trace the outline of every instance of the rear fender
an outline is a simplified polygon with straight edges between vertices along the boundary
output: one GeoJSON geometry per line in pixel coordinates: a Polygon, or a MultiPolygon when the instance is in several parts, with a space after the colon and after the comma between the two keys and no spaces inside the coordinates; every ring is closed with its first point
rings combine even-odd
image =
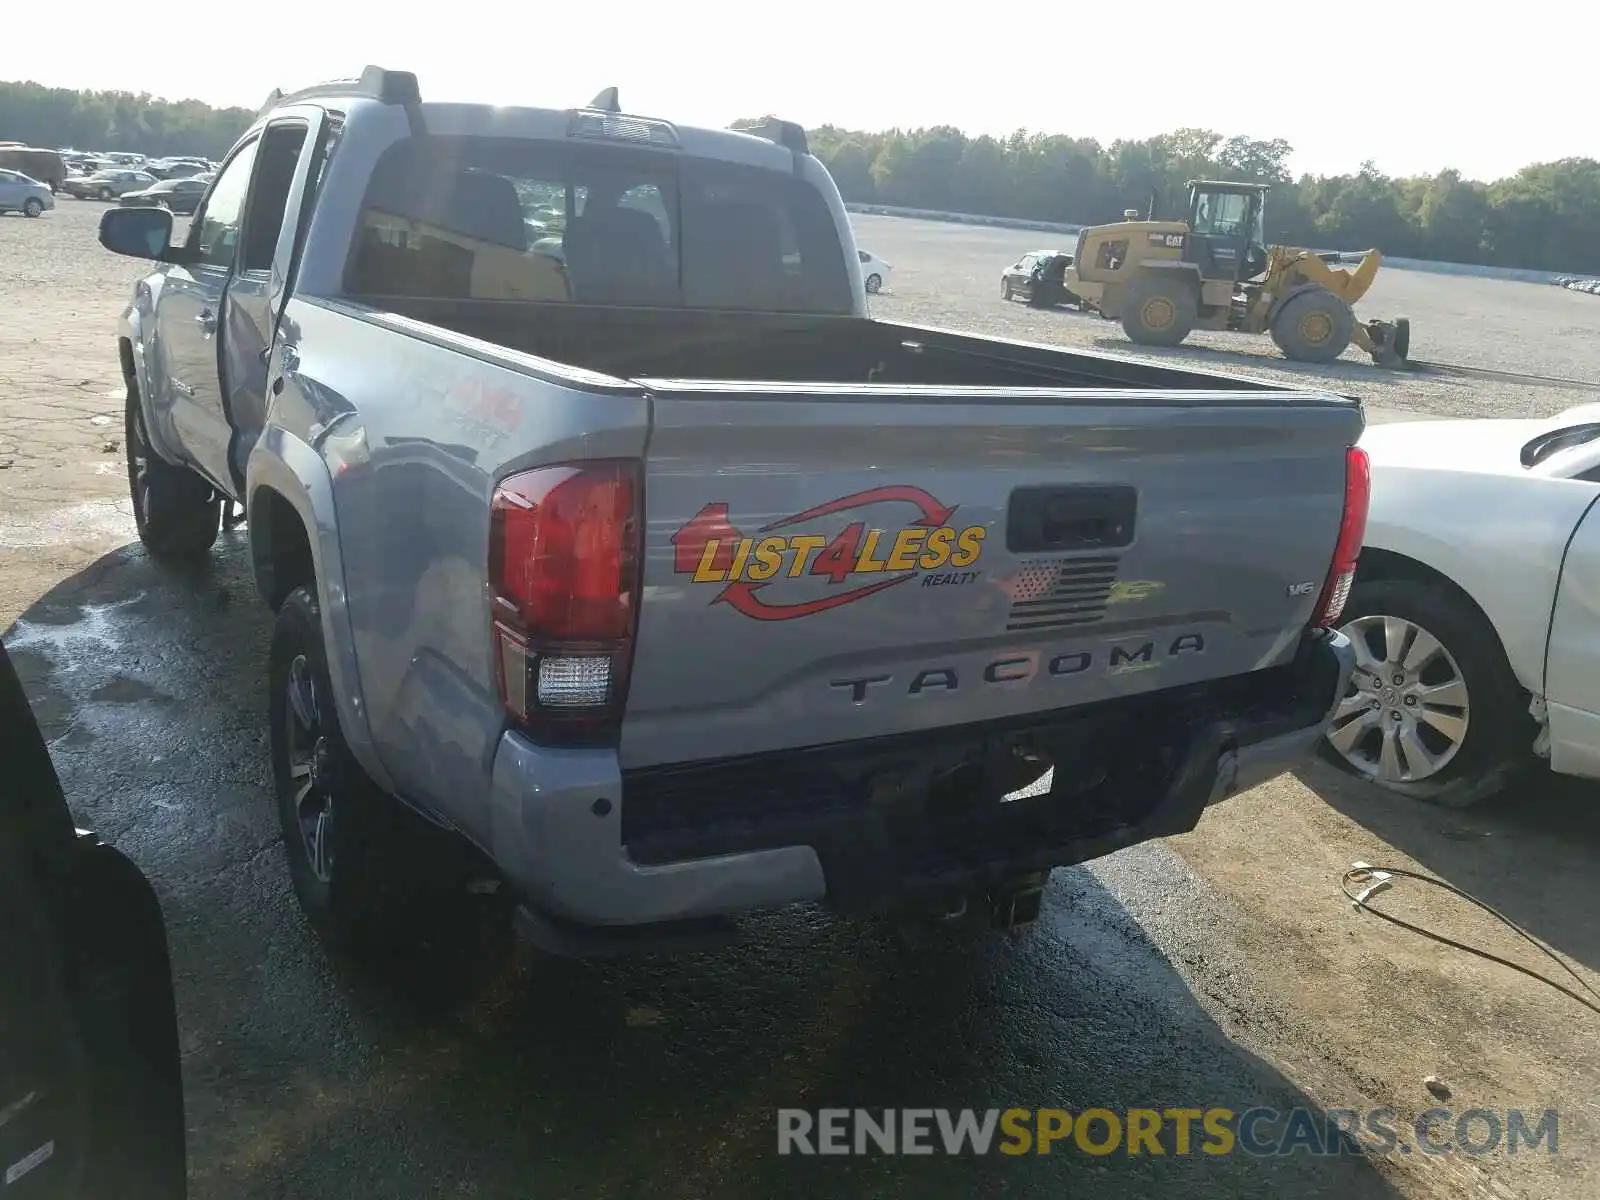
{"type": "MultiPolygon", "coordinates": [[[[334,689],[341,732],[360,765],[380,788],[393,793],[393,783],[378,756],[367,719],[346,593],[330,471],[325,461],[311,445],[279,426],[269,424],[251,453],[246,470],[247,508],[253,508],[262,490],[272,490],[295,510],[308,536],[330,677],[334,689]]],[[[257,535],[257,521],[250,520],[252,539],[257,535]]]]}

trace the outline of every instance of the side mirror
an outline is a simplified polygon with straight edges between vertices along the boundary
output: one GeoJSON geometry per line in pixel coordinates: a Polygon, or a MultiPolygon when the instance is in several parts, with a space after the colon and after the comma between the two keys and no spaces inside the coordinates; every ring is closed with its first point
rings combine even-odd
{"type": "Polygon", "coordinates": [[[99,242],[107,249],[126,256],[161,261],[173,261],[170,254],[173,223],[170,211],[157,207],[112,208],[102,214],[99,229],[99,242]]]}

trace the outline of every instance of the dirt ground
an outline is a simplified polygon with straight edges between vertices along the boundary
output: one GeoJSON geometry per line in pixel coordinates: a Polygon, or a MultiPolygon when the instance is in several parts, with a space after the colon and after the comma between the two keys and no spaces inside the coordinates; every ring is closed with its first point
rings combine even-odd
{"type": "MultiPolygon", "coordinates": [[[[1536,982],[1353,912],[1338,890],[1339,874],[1356,860],[1428,871],[1469,890],[1557,948],[1600,988],[1600,788],[1540,781],[1465,815],[1399,803],[1314,766],[1214,809],[1195,832],[1167,843],[1196,876],[1227,901],[1225,927],[1160,941],[1165,955],[1211,1021],[1323,1106],[1362,1109],[1391,1105],[1405,1122],[1431,1106],[1560,1111],[1560,1154],[1395,1157],[1382,1170],[1405,1196],[1589,1197],[1600,1194],[1600,1019],[1536,982]],[[1438,1102],[1422,1085],[1433,1074],[1448,1082],[1453,1096],[1438,1102]]],[[[64,583],[134,539],[122,457],[122,398],[113,325],[142,267],[101,250],[93,237],[101,205],[65,200],[43,219],[0,218],[0,630],[64,583]]],[[[1363,312],[1412,318],[1414,356],[1436,365],[1413,376],[1379,372],[1356,356],[1317,371],[1289,367],[1264,340],[1211,334],[1168,356],[1359,395],[1390,415],[1527,415],[1600,400],[1600,299],[1553,288],[1391,270],[1382,275],[1363,312]]],[[[895,266],[886,292],[873,300],[875,316],[1058,344],[1128,350],[1116,326],[1069,313],[1039,313],[998,299],[999,270],[1050,236],[858,216],[860,242],[895,266]]],[[[1442,892],[1402,881],[1380,904],[1399,915],[1549,974],[1554,968],[1485,917],[1442,892]]],[[[1141,873],[1136,918],[1151,930],[1174,916],[1185,895],[1155,857],[1115,856],[1102,874],[1141,873]]]]}

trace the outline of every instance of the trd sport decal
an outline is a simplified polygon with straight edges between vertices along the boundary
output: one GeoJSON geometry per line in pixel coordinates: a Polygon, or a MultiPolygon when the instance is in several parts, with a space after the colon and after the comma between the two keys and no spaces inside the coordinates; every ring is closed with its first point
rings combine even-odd
{"type": "Polygon", "coordinates": [[[673,536],[675,572],[692,576],[692,583],[723,585],[711,603],[725,603],[756,620],[788,620],[819,613],[857,601],[920,576],[924,586],[970,583],[979,572],[964,570],[979,560],[987,530],[982,526],[956,527],[950,523],[955,511],[916,486],[886,486],[841,497],[766,525],[750,538],[731,523],[726,502],[708,503],[673,536]],[[866,521],[854,520],[832,538],[814,533],[774,533],[837,514],[889,502],[911,505],[918,514],[903,527],[892,530],[867,526],[866,521]],[[767,599],[760,594],[773,580],[825,579],[824,594],[786,602],[767,599]],[[837,591],[858,576],[876,577],[837,591]]]}

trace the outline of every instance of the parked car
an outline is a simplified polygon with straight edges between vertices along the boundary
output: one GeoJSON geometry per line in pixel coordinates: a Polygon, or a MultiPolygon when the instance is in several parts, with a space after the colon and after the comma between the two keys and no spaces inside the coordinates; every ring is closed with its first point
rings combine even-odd
{"type": "Polygon", "coordinates": [[[52,150],[17,146],[0,147],[0,168],[17,172],[46,185],[53,192],[61,188],[67,177],[67,168],[60,154],[52,150]]]}
{"type": "Polygon", "coordinates": [[[876,293],[880,291],[892,269],[892,265],[864,250],[858,249],[857,253],[860,264],[865,290],[870,293],[876,293]]]}
{"type": "Polygon", "coordinates": [[[1003,272],[1001,280],[1001,293],[1004,300],[1022,299],[1035,306],[1051,307],[1066,303],[1077,303],[1081,308],[1081,300],[1064,285],[1064,274],[1075,258],[1071,252],[1059,251],[1033,251],[1025,254],[1003,272]]]}
{"type": "Polygon", "coordinates": [[[358,81],[282,97],[244,133],[179,245],[162,209],[113,207],[100,218],[102,245],[164,264],[139,282],[119,326],[132,506],[140,539],[159,562],[192,562],[210,553],[224,498],[245,506],[256,586],[272,611],[267,729],[279,817],[299,902],[333,945],[384,943],[414,931],[417,896],[475,856],[493,865],[525,937],[556,954],[664,948],[729,934],[735,914],[809,900],[847,911],[913,908],[1013,928],[1033,921],[1050,869],[1193,828],[1206,806],[1298,765],[1314,752],[1352,667],[1348,639],[1329,629],[1355,561],[1366,500],[1359,403],[1331,394],[1136,359],[1014,343],[870,319],[848,212],[801,126],[772,119],[747,132],[693,129],[618,112],[614,89],[575,111],[422,103],[414,75],[368,68],[358,81]],[[530,253],[526,217],[553,192],[584,207],[563,229],[563,261],[530,253]]]}
{"type": "Polygon", "coordinates": [[[113,200],[130,191],[142,190],[157,182],[155,177],[146,172],[121,169],[105,169],[83,177],[68,177],[62,189],[79,199],[113,200]]]}
{"type": "Polygon", "coordinates": [[[43,212],[54,207],[54,196],[49,187],[37,180],[15,171],[0,169],[0,214],[19,212],[28,217],[38,217],[43,212]]]}
{"type": "Polygon", "coordinates": [[[208,169],[205,164],[192,161],[172,160],[145,165],[145,171],[160,179],[192,178],[205,173],[208,169]]]}
{"type": "Polygon", "coordinates": [[[1600,779],[1600,505],[1600,405],[1576,407],[1552,418],[1415,421],[1371,427],[1362,438],[1373,471],[1371,507],[1360,563],[1343,620],[1357,654],[1357,671],[1323,748],[1326,758],[1398,794],[1453,807],[1469,805],[1497,792],[1521,769],[1540,760],[1560,774],[1600,779]]]}
{"type": "Polygon", "coordinates": [[[183,179],[162,180],[144,189],[124,193],[119,199],[119,204],[128,207],[147,205],[163,207],[180,214],[193,214],[208,185],[200,180],[183,179]]]}

